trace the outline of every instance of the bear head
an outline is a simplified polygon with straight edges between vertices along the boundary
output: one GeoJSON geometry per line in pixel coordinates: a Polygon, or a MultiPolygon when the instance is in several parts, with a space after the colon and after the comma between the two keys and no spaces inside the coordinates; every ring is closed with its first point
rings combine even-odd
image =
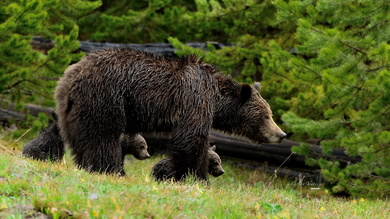
{"type": "Polygon", "coordinates": [[[122,152],[124,155],[128,154],[132,154],[135,158],[141,160],[149,158],[150,156],[147,150],[148,147],[146,142],[144,138],[139,134],[136,135],[131,137],[126,135],[122,135],[121,138],[121,142],[122,152]]]}
{"type": "Polygon", "coordinates": [[[213,123],[214,128],[233,134],[243,136],[257,143],[279,143],[287,136],[278,126],[274,121],[272,117],[272,111],[267,101],[262,98],[259,92],[260,88],[260,83],[256,83],[253,87],[248,84],[240,84],[229,78],[217,78],[220,92],[220,95],[215,107],[215,111],[213,123]]]}
{"type": "Polygon", "coordinates": [[[219,156],[215,151],[216,150],[216,146],[214,144],[208,151],[209,161],[209,165],[208,169],[209,173],[215,177],[221,176],[225,172],[221,164],[221,160],[219,156]]]}

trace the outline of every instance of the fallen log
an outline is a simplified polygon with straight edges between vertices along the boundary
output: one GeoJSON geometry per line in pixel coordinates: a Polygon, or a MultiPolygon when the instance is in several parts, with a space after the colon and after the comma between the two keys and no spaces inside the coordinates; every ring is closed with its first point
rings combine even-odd
{"type": "MultiPolygon", "coordinates": [[[[52,112],[54,112],[54,108],[44,107],[32,104],[25,104],[25,105],[24,109],[19,113],[22,115],[27,113],[27,112],[32,115],[36,117],[37,117],[39,113],[44,113],[47,115],[51,115],[52,112]]],[[[13,110],[15,105],[14,103],[10,103],[8,107],[8,110],[13,110]]],[[[14,112],[16,112],[15,110],[14,112]]]]}
{"type": "MultiPolygon", "coordinates": [[[[295,168],[316,169],[319,167],[313,167],[306,165],[304,156],[301,156],[291,152],[291,147],[298,146],[302,143],[286,139],[284,139],[281,143],[275,144],[264,144],[258,145],[245,140],[233,138],[214,131],[210,135],[210,144],[217,144],[217,153],[226,156],[239,158],[254,161],[266,161],[270,164],[279,165],[283,163],[287,166],[295,168]]],[[[329,157],[323,154],[321,146],[309,144],[310,149],[309,151],[313,158],[317,158],[321,157],[326,158],[332,158],[340,161],[341,165],[345,165],[349,163],[356,163],[362,159],[358,157],[350,157],[346,155],[344,149],[333,149],[332,153],[329,157]]]]}
{"type": "MultiPolygon", "coordinates": [[[[291,148],[294,146],[298,146],[302,143],[286,139],[284,139],[281,143],[275,144],[266,144],[258,145],[243,139],[239,139],[228,136],[215,131],[211,131],[209,140],[211,145],[216,145],[217,147],[216,151],[222,159],[235,163],[236,165],[243,166],[255,169],[260,169],[269,173],[273,174],[277,172],[276,174],[282,177],[287,177],[290,179],[304,178],[311,181],[316,182],[321,181],[320,168],[317,166],[308,166],[305,162],[305,157],[291,152],[291,148]]],[[[309,144],[310,148],[310,152],[314,158],[324,157],[338,160],[342,166],[346,166],[349,163],[356,163],[362,159],[358,157],[350,157],[346,155],[343,149],[334,149],[329,157],[322,154],[321,146],[309,144]]],[[[143,134],[143,135],[147,142],[151,154],[165,150],[168,148],[169,140],[169,135],[165,134],[153,134],[143,134]]]]}
{"type": "MultiPolygon", "coordinates": [[[[283,165],[294,168],[311,169],[317,169],[319,168],[306,165],[305,161],[305,157],[291,152],[291,148],[294,146],[298,146],[302,143],[286,139],[284,139],[281,143],[273,144],[264,144],[258,145],[246,140],[231,137],[212,130],[209,139],[211,145],[215,144],[217,147],[217,153],[221,156],[257,162],[266,162],[273,165],[279,165],[283,163],[283,165]]],[[[314,158],[324,157],[325,158],[333,158],[340,161],[341,164],[354,163],[360,161],[360,157],[350,157],[346,155],[343,149],[333,149],[332,153],[329,157],[322,154],[322,150],[321,146],[309,144],[310,148],[310,152],[314,158]]],[[[158,151],[167,149],[169,142],[169,136],[166,134],[157,134],[153,133],[151,134],[143,134],[151,150],[158,151]]]]}
{"type": "MultiPolygon", "coordinates": [[[[175,48],[171,44],[167,43],[159,43],[137,44],[123,44],[104,42],[80,41],[80,46],[78,51],[82,51],[88,53],[92,51],[97,49],[114,48],[120,48],[122,47],[131,48],[153,52],[158,53],[169,56],[175,56],[175,48]]],[[[55,42],[51,40],[47,40],[42,37],[38,36],[34,36],[30,42],[31,47],[35,50],[47,54],[47,51],[54,47],[55,42]]],[[[229,46],[233,45],[229,43],[209,42],[191,42],[184,44],[194,48],[207,49],[207,44],[211,44],[217,49],[229,46]]]]}

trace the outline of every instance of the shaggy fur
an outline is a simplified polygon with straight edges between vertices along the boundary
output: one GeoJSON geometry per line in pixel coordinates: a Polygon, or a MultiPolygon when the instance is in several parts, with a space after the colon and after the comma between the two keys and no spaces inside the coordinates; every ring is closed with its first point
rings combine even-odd
{"type": "MultiPolygon", "coordinates": [[[[161,160],[152,168],[152,169],[151,173],[154,178],[159,181],[163,179],[163,180],[167,180],[168,179],[173,178],[175,171],[173,168],[171,160],[173,158],[166,158],[161,160]]],[[[218,177],[225,173],[224,172],[224,171],[221,164],[221,160],[219,156],[215,151],[217,146],[213,145],[208,151],[208,158],[209,160],[208,173],[214,176],[214,177],[218,177]]]]}
{"type": "Polygon", "coordinates": [[[64,155],[65,151],[63,142],[60,136],[59,131],[57,124],[57,117],[55,113],[52,113],[54,120],[51,124],[47,129],[42,131],[36,138],[29,142],[24,146],[22,154],[25,156],[30,157],[37,160],[46,161],[44,160],[56,161],[61,160],[64,155]]]}
{"type": "MultiPolygon", "coordinates": [[[[25,156],[30,157],[37,160],[46,161],[46,160],[55,161],[61,160],[63,158],[65,151],[65,147],[59,133],[57,122],[57,116],[54,112],[53,115],[54,120],[51,124],[47,129],[42,131],[36,138],[29,142],[24,146],[22,154],[25,156]]],[[[150,156],[147,150],[147,144],[145,140],[141,135],[138,134],[134,136],[121,135],[120,142],[122,150],[122,166],[124,163],[124,159],[126,155],[133,155],[137,159],[141,160],[149,158],[150,156]]]]}
{"type": "Polygon", "coordinates": [[[69,67],[65,72],[64,77],[59,80],[56,89],[57,111],[61,137],[69,144],[75,156],[75,162],[82,168],[92,171],[112,173],[122,172],[120,138],[122,133],[132,135],[143,132],[171,132],[170,150],[171,154],[170,164],[175,171],[174,178],[180,180],[186,173],[191,172],[199,179],[208,180],[208,139],[209,131],[212,126],[223,131],[243,135],[259,143],[268,142],[278,142],[285,135],[273,122],[269,105],[263,100],[255,89],[246,84],[240,84],[227,77],[215,74],[216,70],[211,66],[192,56],[181,58],[173,58],[146,52],[122,48],[124,49],[102,50],[91,53],[79,62],[69,67]]]}

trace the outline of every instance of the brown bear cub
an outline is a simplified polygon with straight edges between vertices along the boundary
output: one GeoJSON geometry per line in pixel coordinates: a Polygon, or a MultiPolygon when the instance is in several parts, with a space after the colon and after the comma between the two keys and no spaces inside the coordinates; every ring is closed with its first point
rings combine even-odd
{"type": "MultiPolygon", "coordinates": [[[[65,147],[63,142],[60,136],[57,124],[57,115],[54,113],[52,113],[54,120],[48,128],[40,133],[36,138],[29,142],[24,146],[22,154],[25,156],[30,157],[34,159],[43,161],[48,160],[53,161],[57,161],[62,159],[64,155],[65,151],[65,147]]],[[[138,134],[134,136],[122,135],[120,140],[121,144],[122,152],[122,166],[124,161],[125,156],[129,154],[133,155],[137,159],[142,160],[150,157],[150,156],[147,150],[147,144],[145,140],[141,135],[138,134]]]]}
{"type": "Polygon", "coordinates": [[[122,135],[120,140],[121,144],[122,152],[122,162],[124,161],[125,155],[132,154],[136,159],[141,160],[149,158],[150,156],[147,150],[147,144],[145,140],[141,135],[138,134],[134,136],[122,135]]]}
{"type": "Polygon", "coordinates": [[[43,130],[36,138],[26,144],[23,149],[22,155],[30,157],[34,159],[43,161],[45,160],[56,161],[61,160],[64,155],[65,151],[64,145],[59,133],[59,130],[57,124],[57,116],[54,112],[52,115],[54,120],[47,129],[43,130]]]}
{"type": "Polygon", "coordinates": [[[166,166],[172,166],[174,178],[179,180],[189,172],[194,173],[196,178],[203,180],[208,179],[208,166],[209,132],[211,128],[244,136],[258,143],[280,142],[286,135],[273,121],[271,108],[255,88],[249,85],[235,82],[232,78],[217,74],[215,68],[194,56],[184,57],[171,57],[125,48],[101,50],[90,53],[75,64],[68,67],[63,76],[58,82],[55,93],[57,103],[58,125],[62,139],[68,144],[74,155],[75,162],[79,167],[89,171],[111,173],[119,173],[123,171],[120,137],[123,133],[132,136],[139,133],[158,132],[170,132],[170,146],[171,158],[166,166]]]}
{"type": "MultiPolygon", "coordinates": [[[[147,144],[144,138],[139,134],[138,134],[134,136],[122,135],[120,139],[120,142],[122,150],[122,167],[124,167],[124,164],[125,156],[130,154],[134,156],[135,158],[139,160],[143,160],[149,158],[150,156],[147,150],[147,144]]],[[[126,175],[124,169],[120,173],[121,176],[126,175]]]]}
{"type": "MultiPolygon", "coordinates": [[[[154,178],[159,181],[163,179],[164,180],[168,179],[173,178],[174,171],[171,164],[170,159],[172,158],[166,158],[161,160],[152,168],[152,169],[151,173],[153,177],[154,178]]],[[[208,173],[214,176],[214,177],[218,177],[225,173],[224,172],[224,171],[221,164],[221,160],[219,156],[215,151],[217,146],[213,145],[208,151],[209,164],[208,169],[208,173]]]]}

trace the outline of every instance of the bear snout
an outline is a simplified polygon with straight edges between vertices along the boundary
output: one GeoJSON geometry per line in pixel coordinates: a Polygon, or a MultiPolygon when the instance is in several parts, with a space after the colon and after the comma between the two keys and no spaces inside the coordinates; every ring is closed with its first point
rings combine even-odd
{"type": "Polygon", "coordinates": [[[282,132],[280,135],[280,142],[288,135],[286,133],[282,132]]]}
{"type": "Polygon", "coordinates": [[[150,154],[146,152],[147,153],[143,156],[143,160],[144,159],[150,158],[150,154]]]}
{"type": "Polygon", "coordinates": [[[212,170],[212,174],[214,177],[218,177],[224,174],[226,172],[221,168],[219,168],[217,169],[213,171],[212,170]]]}
{"type": "Polygon", "coordinates": [[[134,155],[137,159],[142,160],[149,158],[150,158],[150,156],[148,152],[146,151],[147,152],[143,152],[137,155],[138,154],[134,154],[134,155]]]}
{"type": "Polygon", "coordinates": [[[273,135],[268,139],[270,141],[267,143],[281,143],[284,138],[286,138],[287,134],[282,131],[281,133],[276,133],[273,135]]]}

